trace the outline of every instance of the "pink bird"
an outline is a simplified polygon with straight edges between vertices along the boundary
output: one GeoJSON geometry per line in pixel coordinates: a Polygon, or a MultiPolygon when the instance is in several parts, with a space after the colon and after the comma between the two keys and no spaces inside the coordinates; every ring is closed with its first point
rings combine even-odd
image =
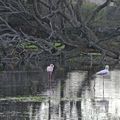
{"type": "Polygon", "coordinates": [[[54,65],[53,64],[49,64],[51,65],[47,66],[48,78],[50,81],[49,86],[50,84],[50,88],[51,86],[52,74],[54,69],[54,65]]]}
{"type": "Polygon", "coordinates": [[[53,64],[49,64],[51,65],[47,66],[47,71],[48,73],[52,73],[54,68],[54,65],[53,64]]]}
{"type": "Polygon", "coordinates": [[[106,65],[104,70],[102,70],[96,73],[96,75],[106,76],[109,75],[109,65],[106,65]]]}

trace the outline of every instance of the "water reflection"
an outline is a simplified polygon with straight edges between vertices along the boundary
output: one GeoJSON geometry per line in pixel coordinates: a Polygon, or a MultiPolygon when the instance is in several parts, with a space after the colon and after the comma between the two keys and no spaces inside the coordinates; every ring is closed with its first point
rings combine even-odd
{"type": "Polygon", "coordinates": [[[86,93],[89,93],[87,94],[83,94],[82,98],[87,98],[87,99],[82,101],[82,110],[83,118],[86,120],[87,120],[89,116],[89,120],[109,120],[120,119],[120,87],[120,71],[118,70],[113,70],[115,71],[110,71],[110,78],[104,78],[104,88],[103,85],[103,77],[99,76],[98,76],[93,80],[91,82],[91,86],[87,86],[90,87],[90,91],[86,89],[86,93]],[[104,98],[103,95],[103,88],[104,90],[104,98]],[[86,114],[86,110],[87,112],[89,114],[86,114]],[[87,95],[90,94],[89,96],[87,95]]]}
{"type": "MultiPolygon", "coordinates": [[[[72,120],[70,119],[77,120],[79,119],[84,120],[106,120],[115,119],[120,117],[120,93],[120,71],[118,70],[113,70],[115,71],[110,71],[110,77],[105,77],[103,80],[103,77],[99,76],[96,76],[95,79],[91,80],[90,84],[87,85],[89,86],[84,86],[87,89],[83,89],[85,91],[82,91],[82,96],[78,96],[78,94],[79,90],[83,90],[81,89],[83,87],[83,82],[85,82],[86,78],[87,72],[82,72],[80,71],[68,73],[68,78],[66,79],[65,86],[63,90],[64,95],[63,96],[64,100],[63,109],[63,115],[60,115],[59,111],[55,116],[55,112],[52,112],[51,115],[52,117],[54,113],[54,118],[50,118],[52,119],[61,118],[59,119],[72,120]],[[78,107],[76,106],[76,102],[80,102],[81,106],[81,109],[78,110],[78,107]],[[104,79],[104,87],[103,85],[103,81],[104,79]],[[82,99],[78,99],[81,97],[82,97],[82,99]],[[80,112],[81,112],[81,114],[77,114],[80,112]],[[104,94],[103,92],[104,90],[104,94]]],[[[53,106],[52,104],[52,109],[56,109],[53,106]]],[[[60,104],[60,101],[59,103],[56,104],[60,104]]]]}
{"type": "MultiPolygon", "coordinates": [[[[82,86],[81,87],[83,80],[84,80],[87,73],[88,72],[76,71],[74,72],[68,73],[68,76],[66,80],[65,81],[64,86],[65,87],[61,86],[61,81],[58,83],[57,87],[53,90],[51,90],[55,92],[48,91],[47,93],[49,93],[48,95],[48,99],[46,99],[46,104],[43,102],[40,107],[40,109],[36,112],[35,119],[36,120],[49,120],[47,119],[55,120],[60,119],[60,120],[64,119],[67,120],[74,119],[72,120],[77,120],[79,119],[78,112],[79,114],[76,103],[78,102],[77,99],[79,97],[78,94],[79,90],[82,86]],[[63,97],[61,99],[61,89],[63,93],[63,97]],[[63,104],[60,103],[62,102],[63,104]]],[[[80,100],[79,102],[81,102],[80,100]]]]}
{"type": "MultiPolygon", "coordinates": [[[[26,112],[28,109],[28,119],[26,120],[116,120],[120,119],[120,71],[118,70],[112,70],[114,71],[110,71],[110,77],[102,78],[104,77],[98,76],[94,77],[94,79],[88,79],[92,76],[88,76],[90,72],[82,71],[75,71],[68,73],[67,78],[64,82],[61,79],[58,83],[52,90],[47,89],[43,94],[47,95],[46,99],[41,103],[32,103],[25,106],[27,106],[25,110],[26,112]],[[63,95],[61,97],[61,93],[62,91],[63,95]],[[103,86],[103,81],[104,79],[104,84],[103,86]]],[[[14,105],[12,105],[9,110],[5,105],[1,105],[0,113],[6,113],[10,111],[11,109],[15,111],[17,114],[18,110],[20,112],[19,108],[14,105]]],[[[21,115],[24,110],[22,106],[21,108],[21,115]]],[[[12,118],[8,117],[9,119],[6,118],[5,120],[13,120],[12,118]]],[[[16,120],[24,120],[22,119],[24,118],[20,119],[20,118],[16,120]]],[[[2,117],[0,119],[4,120],[2,117]]]]}

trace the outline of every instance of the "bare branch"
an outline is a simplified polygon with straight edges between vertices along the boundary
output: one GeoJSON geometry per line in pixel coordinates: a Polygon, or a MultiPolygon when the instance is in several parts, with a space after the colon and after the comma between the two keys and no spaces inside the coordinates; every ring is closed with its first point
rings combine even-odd
{"type": "Polygon", "coordinates": [[[80,9],[83,3],[83,0],[77,0],[77,4],[76,2],[74,13],[75,12],[77,19],[81,24],[82,22],[81,13],[81,9],[80,9]]]}
{"type": "Polygon", "coordinates": [[[5,23],[6,26],[13,32],[17,34],[18,34],[16,30],[11,27],[7,22],[6,20],[5,20],[1,17],[0,16],[0,20],[5,23]]]}
{"type": "Polygon", "coordinates": [[[112,1],[110,0],[106,0],[106,2],[99,6],[93,11],[91,15],[88,19],[86,23],[87,24],[89,24],[92,20],[93,22],[95,18],[98,13],[104,8],[108,5],[110,5],[108,4],[112,1]]]}

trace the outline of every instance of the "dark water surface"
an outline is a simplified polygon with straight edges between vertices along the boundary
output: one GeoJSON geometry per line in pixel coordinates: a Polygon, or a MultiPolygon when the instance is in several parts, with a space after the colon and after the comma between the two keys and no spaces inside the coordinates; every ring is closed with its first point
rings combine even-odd
{"type": "Polygon", "coordinates": [[[48,119],[55,120],[119,120],[120,118],[120,70],[113,70],[111,71],[110,72],[110,76],[103,78],[102,76],[98,76],[92,75],[90,76],[88,71],[73,71],[67,74],[67,76],[65,80],[59,80],[59,81],[51,90],[47,89],[42,93],[41,94],[46,96],[43,102],[29,102],[1,101],[0,104],[0,120],[50,120],[48,119]]]}

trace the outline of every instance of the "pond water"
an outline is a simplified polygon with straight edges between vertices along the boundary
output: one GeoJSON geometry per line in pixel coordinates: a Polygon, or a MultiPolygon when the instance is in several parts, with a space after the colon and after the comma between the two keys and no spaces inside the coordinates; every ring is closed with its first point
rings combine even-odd
{"type": "Polygon", "coordinates": [[[52,89],[48,89],[42,93],[46,96],[43,102],[39,103],[40,102],[9,102],[5,101],[0,103],[0,120],[119,120],[120,118],[120,70],[113,70],[111,71],[110,72],[110,76],[106,77],[96,76],[94,74],[90,75],[88,71],[73,71],[67,74],[67,78],[64,80],[59,80],[58,84],[53,88],[52,89]]]}

